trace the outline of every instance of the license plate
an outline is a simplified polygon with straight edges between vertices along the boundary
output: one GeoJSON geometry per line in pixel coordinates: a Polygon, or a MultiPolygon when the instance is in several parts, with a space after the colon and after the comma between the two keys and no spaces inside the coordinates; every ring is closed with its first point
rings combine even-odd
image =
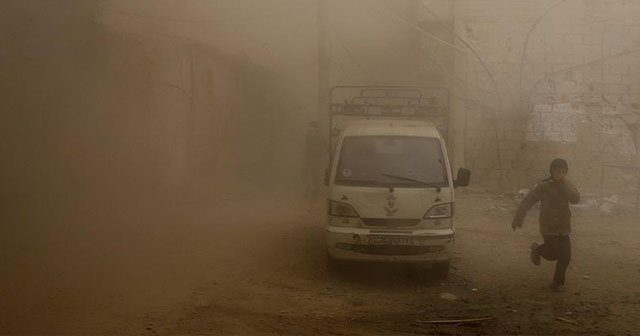
{"type": "Polygon", "coordinates": [[[370,235],[369,238],[369,244],[372,245],[425,245],[425,240],[420,238],[414,237],[399,236],[377,235],[370,235]]]}

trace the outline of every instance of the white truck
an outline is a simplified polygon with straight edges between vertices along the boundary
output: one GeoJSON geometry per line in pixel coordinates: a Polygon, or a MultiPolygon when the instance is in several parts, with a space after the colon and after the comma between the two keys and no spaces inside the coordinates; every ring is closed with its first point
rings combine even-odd
{"type": "Polygon", "coordinates": [[[330,165],[325,174],[325,182],[328,186],[328,209],[326,235],[326,243],[330,265],[344,261],[369,262],[416,263],[433,264],[432,269],[442,278],[447,277],[455,236],[453,217],[455,201],[454,187],[469,185],[470,171],[460,168],[455,179],[452,175],[443,134],[448,128],[449,91],[443,88],[357,86],[342,86],[331,89],[330,147],[330,165]]]}

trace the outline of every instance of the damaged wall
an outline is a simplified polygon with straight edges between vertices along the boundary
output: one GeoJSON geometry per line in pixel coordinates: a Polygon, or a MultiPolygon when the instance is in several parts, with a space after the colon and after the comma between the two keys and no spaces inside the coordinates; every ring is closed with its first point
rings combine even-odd
{"type": "Polygon", "coordinates": [[[599,1],[579,0],[557,1],[456,1],[456,30],[477,52],[482,60],[466,55],[457,55],[457,74],[466,79],[467,86],[459,100],[466,116],[465,139],[465,165],[472,169],[474,184],[490,190],[510,190],[526,187],[547,175],[549,161],[558,156],[569,160],[571,178],[585,191],[598,193],[603,164],[638,165],[638,138],[637,129],[640,98],[640,16],[640,3],[622,0],[599,1]]]}

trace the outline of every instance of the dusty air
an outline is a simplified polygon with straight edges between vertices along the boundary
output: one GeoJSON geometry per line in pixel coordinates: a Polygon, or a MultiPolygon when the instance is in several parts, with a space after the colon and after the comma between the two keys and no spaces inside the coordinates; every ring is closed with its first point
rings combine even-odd
{"type": "Polygon", "coordinates": [[[0,10],[0,334],[5,335],[373,335],[635,335],[640,329],[640,152],[640,3],[626,0],[153,0],[2,0],[0,10]]]}

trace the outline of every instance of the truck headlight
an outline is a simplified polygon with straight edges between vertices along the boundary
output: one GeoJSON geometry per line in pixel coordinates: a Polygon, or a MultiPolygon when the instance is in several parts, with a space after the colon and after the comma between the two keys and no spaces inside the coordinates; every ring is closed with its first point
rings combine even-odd
{"type": "Polygon", "coordinates": [[[440,219],[449,218],[453,216],[453,203],[444,203],[446,204],[442,204],[436,205],[429,209],[427,213],[423,216],[423,219],[440,219]]]}
{"type": "Polygon", "coordinates": [[[351,205],[344,203],[333,201],[329,201],[329,213],[331,216],[344,217],[354,217],[356,218],[360,216],[356,211],[351,205]]]}

